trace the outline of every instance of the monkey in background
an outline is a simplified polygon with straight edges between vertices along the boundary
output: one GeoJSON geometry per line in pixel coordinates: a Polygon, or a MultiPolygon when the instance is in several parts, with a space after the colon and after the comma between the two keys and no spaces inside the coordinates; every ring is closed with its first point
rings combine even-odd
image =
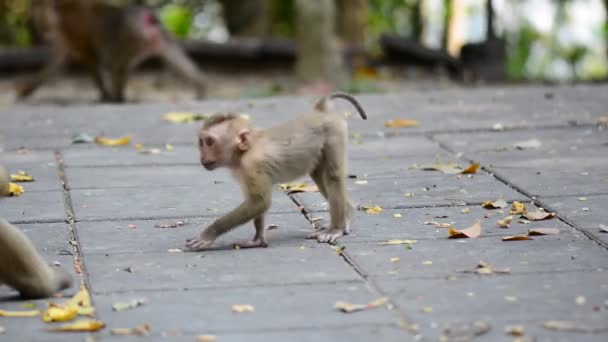
{"type": "Polygon", "coordinates": [[[245,199],[242,204],[214,222],[196,237],[186,240],[186,246],[193,250],[199,250],[209,246],[221,235],[238,226],[253,220],[256,236],[250,241],[235,244],[238,248],[266,247],[264,217],[271,204],[272,188],[274,184],[292,181],[308,174],[314,180],[324,198],[328,200],[330,212],[330,225],[309,235],[308,238],[315,238],[320,242],[334,243],[341,236],[349,233],[349,227],[354,209],[347,195],[345,187],[346,168],[347,126],[345,118],[332,110],[332,98],[341,98],[350,102],[357,110],[363,119],[367,119],[366,113],[357,101],[352,96],[342,93],[334,93],[319,100],[311,112],[281,125],[265,129],[255,129],[249,121],[234,114],[216,114],[205,121],[199,133],[200,162],[206,170],[213,170],[220,167],[228,167],[243,190],[245,199]]]}
{"type": "Polygon", "coordinates": [[[23,99],[32,94],[39,86],[59,73],[69,57],[84,65],[92,77],[100,93],[100,100],[104,102],[125,102],[124,94],[129,72],[144,60],[154,56],[160,57],[195,85],[199,97],[206,96],[206,84],[202,73],[175,40],[171,38],[151,9],[139,6],[117,7],[98,0],[41,0],[39,5],[32,7],[34,21],[51,45],[50,62],[33,78],[16,84],[17,97],[23,99]]]}
{"type": "MultiPolygon", "coordinates": [[[[58,292],[71,286],[72,282],[72,277],[62,268],[55,268],[47,265],[23,232],[0,217],[0,285],[5,284],[19,291],[22,298],[42,298],[49,297],[58,292]]],[[[0,196],[8,195],[8,175],[5,169],[0,165],[0,196]],[[2,190],[6,190],[5,194],[2,190]]]]}

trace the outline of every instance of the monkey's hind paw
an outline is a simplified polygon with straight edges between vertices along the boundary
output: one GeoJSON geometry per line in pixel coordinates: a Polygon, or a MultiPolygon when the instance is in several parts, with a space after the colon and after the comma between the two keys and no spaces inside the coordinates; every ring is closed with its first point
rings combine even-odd
{"type": "Polygon", "coordinates": [[[258,240],[254,240],[236,243],[232,246],[236,249],[245,248],[255,248],[260,247],[265,248],[269,247],[265,240],[259,239],[258,240]]]}
{"type": "Polygon", "coordinates": [[[335,244],[338,238],[346,234],[344,230],[336,229],[327,229],[323,230],[314,232],[307,236],[307,239],[314,239],[316,238],[319,243],[324,243],[335,244]]]}
{"type": "Polygon", "coordinates": [[[186,239],[186,247],[191,250],[195,251],[204,249],[205,248],[210,246],[214,241],[215,240],[209,240],[194,238],[190,239],[186,239]]]}

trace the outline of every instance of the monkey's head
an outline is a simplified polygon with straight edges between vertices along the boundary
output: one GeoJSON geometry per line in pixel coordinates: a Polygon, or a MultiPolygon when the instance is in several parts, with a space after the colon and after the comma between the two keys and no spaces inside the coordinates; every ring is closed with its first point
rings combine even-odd
{"type": "Polygon", "coordinates": [[[208,170],[212,170],[221,167],[236,167],[240,161],[240,157],[250,148],[250,143],[252,128],[249,121],[232,113],[217,113],[206,120],[199,133],[199,141],[200,161],[204,168],[208,170]]]}

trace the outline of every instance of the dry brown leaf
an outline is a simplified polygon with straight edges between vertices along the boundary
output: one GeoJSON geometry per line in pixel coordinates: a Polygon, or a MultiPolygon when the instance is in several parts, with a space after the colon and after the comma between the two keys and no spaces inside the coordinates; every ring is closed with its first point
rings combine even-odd
{"type": "Polygon", "coordinates": [[[514,217],[511,215],[512,216],[508,216],[502,219],[497,221],[497,226],[500,228],[509,228],[510,224],[512,221],[514,217]]]}
{"type": "Polygon", "coordinates": [[[16,317],[20,318],[25,317],[34,317],[39,316],[41,312],[38,310],[15,311],[11,311],[5,310],[0,309],[0,317],[16,317]]]}
{"type": "Polygon", "coordinates": [[[526,205],[522,203],[517,201],[514,201],[509,212],[510,215],[516,215],[525,214],[527,210],[525,206],[526,205]]]}
{"type": "Polygon", "coordinates": [[[457,230],[453,228],[449,228],[449,238],[455,239],[462,238],[476,238],[480,236],[481,232],[481,221],[477,221],[476,223],[469,227],[461,230],[457,230]]]}
{"type": "Polygon", "coordinates": [[[538,221],[542,220],[551,219],[555,217],[557,213],[553,213],[537,210],[533,212],[527,212],[521,215],[523,217],[531,221],[538,221]]]}
{"type": "Polygon", "coordinates": [[[526,235],[514,235],[512,236],[506,236],[502,238],[502,241],[520,241],[527,240],[531,240],[533,239],[526,235]]]}
{"type": "Polygon", "coordinates": [[[150,327],[148,323],[143,323],[133,328],[114,328],[109,331],[113,335],[126,335],[145,336],[149,335],[150,329],[150,327]]]}
{"type": "Polygon", "coordinates": [[[386,122],[384,123],[385,127],[390,128],[404,128],[418,126],[419,122],[415,120],[401,119],[394,119],[386,122]]]}
{"type": "Polygon", "coordinates": [[[116,138],[116,139],[104,137],[96,137],[94,141],[98,144],[100,145],[107,146],[117,146],[128,145],[131,141],[131,136],[122,136],[124,137],[116,138]]]}
{"type": "Polygon", "coordinates": [[[47,330],[57,332],[93,332],[101,330],[105,327],[105,323],[97,320],[83,319],[84,320],[79,320],[73,323],[64,325],[58,327],[50,328],[47,330]]]}
{"type": "Polygon", "coordinates": [[[380,242],[379,245],[389,245],[412,244],[417,242],[417,240],[404,240],[396,239],[392,239],[382,242],[380,242]]]}
{"type": "Polygon", "coordinates": [[[255,310],[254,306],[247,304],[234,304],[236,305],[232,305],[232,310],[233,312],[242,313],[250,313],[255,311],[255,310]]]}
{"type": "Polygon", "coordinates": [[[34,177],[24,171],[19,171],[15,174],[11,174],[10,177],[10,179],[15,182],[30,182],[34,181],[34,177]]]}
{"type": "Polygon", "coordinates": [[[462,171],[461,174],[475,174],[478,170],[480,166],[480,163],[473,163],[467,168],[462,171]]]}
{"type": "Polygon", "coordinates": [[[375,300],[367,304],[354,304],[346,302],[340,301],[336,302],[334,308],[345,313],[351,313],[364,310],[369,309],[380,307],[386,304],[388,300],[385,296],[375,300]]]}
{"type": "Polygon", "coordinates": [[[560,233],[559,229],[555,228],[534,228],[536,229],[531,229],[528,231],[528,235],[530,236],[539,235],[555,235],[560,233]]]}
{"type": "Polygon", "coordinates": [[[509,205],[508,204],[504,199],[500,198],[494,201],[487,201],[482,204],[482,206],[486,209],[502,209],[507,207],[509,205]]]}

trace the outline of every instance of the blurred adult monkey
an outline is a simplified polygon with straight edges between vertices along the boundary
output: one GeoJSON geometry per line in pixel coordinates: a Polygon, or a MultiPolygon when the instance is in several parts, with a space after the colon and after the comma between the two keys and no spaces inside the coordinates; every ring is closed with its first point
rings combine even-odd
{"type": "Polygon", "coordinates": [[[236,244],[239,248],[266,247],[264,217],[271,204],[272,186],[277,183],[291,181],[305,175],[310,175],[329,204],[330,214],[330,226],[313,233],[308,238],[315,238],[320,242],[333,243],[341,236],[349,233],[349,226],[354,210],[347,195],[344,182],[346,169],[347,125],[343,116],[332,110],[331,103],[332,98],[342,98],[349,101],[357,110],[363,119],[368,118],[361,106],[352,96],[342,93],[335,93],[322,98],[317,103],[313,111],[281,125],[265,129],[254,129],[248,120],[233,114],[217,114],[206,120],[199,134],[199,144],[201,163],[208,171],[220,167],[226,167],[230,169],[244,192],[245,200],[240,206],[215,221],[195,238],[187,240],[186,244],[190,249],[197,250],[210,246],[217,237],[240,225],[253,220],[256,232],[253,240],[236,244]]]}
{"type": "Polygon", "coordinates": [[[125,100],[124,94],[129,72],[144,60],[157,55],[196,85],[198,97],[205,97],[206,85],[202,73],[184,52],[177,42],[170,37],[151,9],[138,6],[117,7],[98,0],[40,0],[40,4],[32,7],[35,22],[51,45],[50,61],[38,74],[29,80],[16,84],[18,98],[25,98],[32,94],[40,85],[60,72],[68,58],[76,59],[87,68],[100,92],[100,100],[106,102],[121,102],[125,100]]]}
{"type": "MultiPolygon", "coordinates": [[[[45,263],[24,233],[0,217],[0,285],[5,284],[19,291],[22,298],[44,298],[71,286],[72,280],[71,276],[62,268],[52,268],[45,263]]],[[[0,196],[4,196],[8,195],[8,175],[5,169],[0,165],[0,196]]]]}

